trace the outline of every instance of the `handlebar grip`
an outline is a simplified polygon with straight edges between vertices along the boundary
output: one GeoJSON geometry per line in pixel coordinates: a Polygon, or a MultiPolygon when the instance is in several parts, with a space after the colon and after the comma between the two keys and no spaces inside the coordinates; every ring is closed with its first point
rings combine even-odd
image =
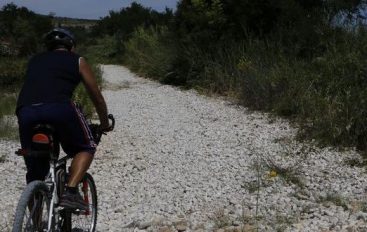
{"type": "MultiPolygon", "coordinates": [[[[102,130],[101,131],[100,124],[89,124],[89,128],[90,128],[95,142],[96,144],[100,144],[99,143],[103,134],[104,134],[105,136],[106,132],[102,130]]],[[[114,129],[115,125],[115,120],[113,115],[111,114],[109,114],[108,117],[109,120],[111,120],[111,125],[109,129],[111,132],[114,129]]]]}
{"type": "Polygon", "coordinates": [[[112,123],[111,126],[111,130],[113,130],[115,126],[115,120],[113,115],[111,114],[109,114],[108,117],[109,121],[110,119],[112,123]]]}

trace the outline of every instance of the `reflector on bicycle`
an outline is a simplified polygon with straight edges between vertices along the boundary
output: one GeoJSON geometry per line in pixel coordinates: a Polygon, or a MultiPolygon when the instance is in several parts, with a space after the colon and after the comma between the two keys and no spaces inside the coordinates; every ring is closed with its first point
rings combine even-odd
{"type": "Polygon", "coordinates": [[[32,137],[32,143],[31,145],[32,155],[49,157],[51,153],[50,152],[52,148],[52,137],[46,133],[41,132],[39,133],[35,133],[32,137]]]}
{"type": "Polygon", "coordinates": [[[44,134],[39,133],[34,135],[33,134],[32,141],[32,142],[37,143],[46,144],[50,143],[49,137],[48,136],[44,134]]]}

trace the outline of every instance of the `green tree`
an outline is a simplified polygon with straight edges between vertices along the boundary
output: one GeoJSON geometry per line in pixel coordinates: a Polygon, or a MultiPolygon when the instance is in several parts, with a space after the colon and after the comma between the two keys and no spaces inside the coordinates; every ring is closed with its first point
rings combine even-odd
{"type": "Polygon", "coordinates": [[[19,50],[20,55],[27,55],[35,52],[40,49],[42,40],[42,35],[48,31],[52,28],[52,22],[51,17],[46,16],[38,15],[24,7],[18,7],[14,4],[11,3],[6,5],[1,9],[0,14],[0,39],[10,42],[12,46],[19,50]]]}
{"type": "Polygon", "coordinates": [[[108,16],[102,18],[99,22],[94,28],[94,35],[100,36],[109,35],[115,35],[119,36],[123,40],[127,40],[131,36],[135,29],[141,26],[147,28],[152,26],[163,25],[167,25],[173,14],[172,10],[166,9],[165,13],[160,13],[149,8],[144,7],[140,4],[133,2],[129,7],[123,8],[119,12],[114,11],[110,11],[108,16]]]}
{"type": "Polygon", "coordinates": [[[189,41],[194,43],[201,47],[213,47],[219,42],[234,40],[238,41],[245,40],[249,37],[264,39],[276,40],[287,48],[287,52],[299,55],[301,57],[309,58],[325,50],[327,38],[336,28],[332,23],[334,19],[343,15],[357,15],[361,5],[366,3],[361,0],[350,1],[346,0],[281,0],[277,1],[269,0],[181,0],[178,5],[175,17],[175,25],[174,29],[180,41],[189,41]]]}

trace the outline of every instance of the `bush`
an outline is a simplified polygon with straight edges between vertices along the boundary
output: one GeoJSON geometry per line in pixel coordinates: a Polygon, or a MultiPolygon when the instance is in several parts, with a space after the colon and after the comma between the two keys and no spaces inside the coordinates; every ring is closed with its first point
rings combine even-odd
{"type": "Polygon", "coordinates": [[[367,61],[366,63],[367,54],[364,49],[367,45],[367,40],[363,31],[359,33],[353,33],[337,36],[345,42],[336,44],[327,51],[324,56],[316,59],[311,63],[309,68],[313,73],[313,84],[312,88],[314,93],[313,99],[316,99],[318,107],[309,108],[309,119],[313,122],[312,127],[306,128],[312,135],[322,139],[322,141],[336,145],[343,145],[356,146],[360,149],[366,150],[367,146],[367,104],[367,95],[366,91],[367,85],[367,61]]]}
{"type": "Polygon", "coordinates": [[[87,58],[88,62],[91,64],[105,64],[116,63],[121,62],[122,50],[121,52],[122,47],[122,43],[115,37],[111,36],[104,36],[106,37],[95,39],[85,44],[78,46],[77,51],[81,55],[87,58]]]}
{"type": "Polygon", "coordinates": [[[10,44],[10,48],[18,53],[17,55],[29,55],[35,52],[39,51],[42,46],[42,40],[38,39],[41,35],[47,32],[52,28],[52,18],[50,17],[36,14],[24,7],[17,7],[15,4],[11,3],[2,7],[0,11],[0,43],[4,40],[10,44]]]}
{"type": "Polygon", "coordinates": [[[170,74],[172,59],[173,61],[173,48],[167,43],[171,43],[167,40],[168,32],[166,27],[144,29],[143,27],[139,27],[133,34],[130,40],[124,44],[125,48],[125,52],[123,58],[123,62],[129,66],[133,70],[137,72],[150,78],[156,79],[164,82],[166,76],[170,74]]]}
{"type": "Polygon", "coordinates": [[[167,42],[163,42],[167,34],[151,29],[147,30],[140,28],[125,45],[126,51],[124,60],[134,70],[142,74],[166,83],[183,85],[187,87],[192,87],[206,92],[233,96],[244,105],[253,109],[271,111],[279,115],[289,117],[299,122],[301,126],[301,133],[309,138],[318,138],[322,144],[328,144],[350,146],[356,146],[361,149],[366,149],[367,139],[367,109],[366,105],[367,99],[366,89],[367,85],[366,77],[367,69],[365,48],[367,44],[363,31],[356,33],[343,33],[335,35],[335,43],[330,43],[323,55],[309,61],[287,53],[275,41],[252,39],[245,40],[241,42],[229,41],[225,43],[219,42],[215,45],[215,49],[203,49],[194,45],[187,45],[175,46],[167,42]]]}
{"type": "Polygon", "coordinates": [[[270,1],[214,0],[181,0],[178,5],[172,24],[167,22],[165,27],[147,27],[141,24],[122,44],[123,62],[137,72],[165,83],[179,85],[188,88],[195,88],[205,92],[231,96],[242,104],[252,109],[270,111],[279,115],[291,118],[300,123],[300,137],[317,138],[323,144],[350,146],[356,146],[360,149],[367,150],[367,91],[367,71],[366,54],[367,41],[364,26],[358,27],[358,12],[363,1],[350,2],[345,0],[327,1],[317,0],[313,1],[293,0],[270,1]]]}
{"type": "Polygon", "coordinates": [[[16,129],[14,124],[14,120],[11,119],[13,118],[7,117],[5,116],[10,115],[14,115],[15,111],[16,99],[16,94],[6,93],[3,91],[0,95],[0,138],[15,138],[17,133],[16,134],[16,129]]]}
{"type": "Polygon", "coordinates": [[[315,58],[310,62],[275,51],[270,47],[266,48],[265,44],[258,46],[252,43],[251,47],[256,49],[256,54],[247,49],[239,65],[243,79],[243,87],[241,100],[243,104],[254,109],[269,110],[283,116],[290,116],[300,122],[302,135],[311,138],[318,138],[322,144],[327,144],[347,146],[356,146],[360,149],[366,150],[367,140],[367,107],[365,103],[367,99],[367,94],[365,90],[367,86],[366,76],[367,72],[366,54],[363,48],[367,46],[367,42],[364,33],[347,33],[336,35],[335,39],[345,42],[332,44],[323,55],[315,58]]]}
{"type": "Polygon", "coordinates": [[[18,85],[23,81],[25,75],[26,69],[26,59],[24,58],[5,58],[0,57],[0,88],[6,88],[18,85]]]}
{"type": "Polygon", "coordinates": [[[26,60],[18,58],[17,59],[1,58],[0,56],[0,137],[13,138],[15,134],[15,130],[14,126],[12,122],[9,118],[6,118],[7,115],[14,115],[15,111],[16,103],[16,95],[15,93],[24,79],[26,68],[26,60]]]}

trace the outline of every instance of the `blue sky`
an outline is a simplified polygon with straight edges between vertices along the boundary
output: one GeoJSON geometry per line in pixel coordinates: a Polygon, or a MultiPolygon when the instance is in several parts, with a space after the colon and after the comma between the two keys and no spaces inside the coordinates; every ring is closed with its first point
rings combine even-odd
{"type": "MultiPolygon", "coordinates": [[[[125,6],[129,6],[133,0],[0,0],[0,7],[12,2],[19,6],[24,6],[33,11],[37,13],[44,14],[48,14],[52,12],[56,13],[56,16],[67,17],[79,18],[92,19],[100,19],[98,18],[108,15],[109,10],[118,10],[125,6]]],[[[135,1],[147,7],[150,7],[158,11],[163,11],[166,7],[175,9],[178,0],[137,0],[135,1]]]]}

